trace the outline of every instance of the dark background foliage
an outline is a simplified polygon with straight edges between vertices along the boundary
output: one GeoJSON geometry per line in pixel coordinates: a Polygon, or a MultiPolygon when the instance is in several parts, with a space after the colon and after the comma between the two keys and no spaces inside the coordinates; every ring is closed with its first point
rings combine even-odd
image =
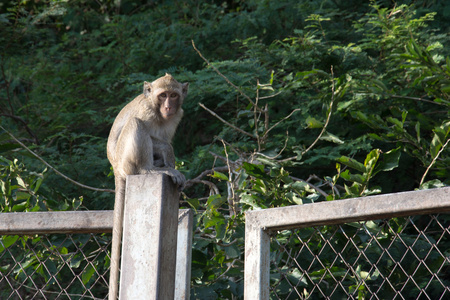
{"type": "MultiPolygon", "coordinates": [[[[190,81],[190,92],[184,106],[185,115],[174,140],[179,169],[191,180],[184,192],[181,206],[195,208],[197,221],[193,268],[194,295],[212,294],[226,298],[224,287],[233,295],[241,295],[243,228],[243,211],[255,208],[281,206],[449,185],[449,151],[446,143],[449,139],[450,67],[449,59],[450,5],[444,1],[250,1],[122,1],[102,0],[46,1],[3,1],[0,6],[0,124],[52,166],[74,180],[98,188],[113,189],[113,180],[104,149],[112,121],[122,107],[141,92],[143,80],[151,81],[168,71],[181,82],[190,81]],[[202,107],[200,103],[231,124],[227,125],[202,107]],[[211,63],[207,64],[193,47],[192,42],[211,63]],[[232,87],[213,67],[240,89],[232,87]],[[199,184],[197,179],[208,180],[210,185],[199,184]],[[219,246],[235,241],[232,247],[219,246]]],[[[113,193],[85,189],[68,182],[19,145],[6,131],[0,130],[1,210],[6,211],[89,209],[113,209],[113,193]]]]}

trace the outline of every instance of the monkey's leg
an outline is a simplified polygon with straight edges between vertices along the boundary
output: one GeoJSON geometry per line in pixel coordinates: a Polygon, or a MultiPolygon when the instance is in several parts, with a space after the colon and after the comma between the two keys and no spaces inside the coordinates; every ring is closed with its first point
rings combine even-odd
{"type": "Polygon", "coordinates": [[[140,120],[136,118],[131,118],[124,126],[117,142],[116,151],[116,165],[114,168],[114,172],[118,174],[124,179],[128,175],[146,174],[142,170],[150,170],[154,168],[153,143],[152,138],[148,133],[145,124],[140,120]]]}
{"type": "Polygon", "coordinates": [[[173,149],[172,145],[168,142],[152,137],[153,149],[153,157],[155,158],[154,163],[154,170],[161,172],[170,176],[175,184],[176,184],[182,189],[186,181],[184,176],[179,171],[175,169],[175,158],[173,149]]]}
{"type": "Polygon", "coordinates": [[[111,252],[110,269],[109,288],[109,300],[116,300],[118,295],[119,268],[120,268],[121,241],[123,228],[123,212],[124,208],[125,188],[126,180],[116,175],[115,180],[116,192],[115,199],[113,223],[112,241],[111,252]]]}
{"type": "Polygon", "coordinates": [[[153,149],[153,156],[157,158],[158,159],[154,161],[154,166],[157,167],[162,167],[175,168],[175,158],[173,148],[171,144],[162,140],[152,137],[153,149]],[[161,160],[162,158],[162,165],[159,160],[161,160]]]}

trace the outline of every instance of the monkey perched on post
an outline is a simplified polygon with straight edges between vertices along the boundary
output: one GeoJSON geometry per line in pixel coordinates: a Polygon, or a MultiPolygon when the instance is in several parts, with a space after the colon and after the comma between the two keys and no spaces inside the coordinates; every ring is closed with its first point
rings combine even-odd
{"type": "Polygon", "coordinates": [[[144,82],[143,92],[121,110],[114,122],[107,143],[107,155],[110,162],[113,167],[115,179],[115,202],[110,275],[109,290],[109,300],[116,299],[118,287],[117,286],[119,270],[120,248],[122,229],[126,175],[147,174],[157,171],[162,172],[170,176],[175,184],[181,187],[185,184],[185,178],[175,167],[175,158],[171,142],[183,114],[181,106],[187,94],[189,83],[179,83],[171,75],[167,74],[151,83],[144,82]]]}

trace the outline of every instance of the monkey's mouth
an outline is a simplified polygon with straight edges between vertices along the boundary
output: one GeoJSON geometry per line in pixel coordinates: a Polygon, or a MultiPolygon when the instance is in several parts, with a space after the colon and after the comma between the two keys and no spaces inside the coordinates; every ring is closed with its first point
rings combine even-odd
{"type": "Polygon", "coordinates": [[[172,112],[167,112],[165,113],[161,113],[162,117],[167,120],[171,118],[176,114],[172,112]]]}

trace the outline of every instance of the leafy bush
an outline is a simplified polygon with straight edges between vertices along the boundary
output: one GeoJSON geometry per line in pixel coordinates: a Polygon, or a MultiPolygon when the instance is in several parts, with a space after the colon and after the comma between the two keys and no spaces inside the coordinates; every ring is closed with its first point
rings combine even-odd
{"type": "MultiPolygon", "coordinates": [[[[243,292],[244,214],[245,210],[291,205],[449,185],[449,122],[450,64],[446,18],[450,5],[423,1],[403,1],[398,6],[386,1],[372,1],[370,5],[360,5],[360,1],[166,1],[162,3],[127,0],[116,6],[116,1],[79,1],[6,1],[0,8],[0,71],[1,124],[53,166],[71,178],[104,189],[112,189],[113,183],[104,148],[111,124],[118,111],[141,91],[142,83],[170,71],[178,80],[191,82],[190,94],[184,106],[185,115],[174,142],[179,168],[190,180],[183,194],[182,206],[195,208],[196,224],[193,254],[193,298],[206,299],[241,297],[243,292]]],[[[82,197],[84,207],[90,209],[113,209],[113,198],[110,193],[87,190],[65,182],[52,171],[43,171],[43,164],[4,133],[0,136],[2,212],[78,208],[82,197]]]]}

